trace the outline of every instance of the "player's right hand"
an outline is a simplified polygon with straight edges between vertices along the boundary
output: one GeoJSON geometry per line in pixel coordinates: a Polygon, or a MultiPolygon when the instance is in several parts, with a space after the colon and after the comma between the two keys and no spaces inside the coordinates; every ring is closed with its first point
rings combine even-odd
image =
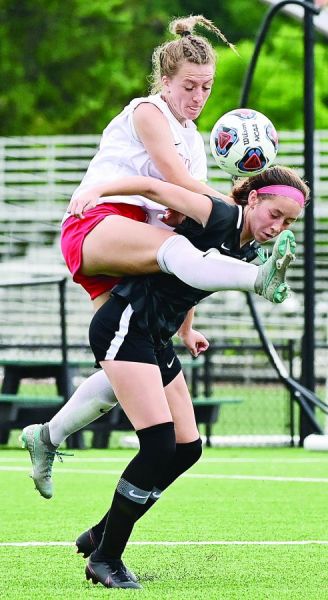
{"type": "Polygon", "coordinates": [[[84,220],[84,213],[89,210],[97,206],[99,199],[99,195],[89,190],[80,194],[79,196],[72,199],[71,200],[68,207],[67,212],[71,213],[71,215],[84,220]]]}

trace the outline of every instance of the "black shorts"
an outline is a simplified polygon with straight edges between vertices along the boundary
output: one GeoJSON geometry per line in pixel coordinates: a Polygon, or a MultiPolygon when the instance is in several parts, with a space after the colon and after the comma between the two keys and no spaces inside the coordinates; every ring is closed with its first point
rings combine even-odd
{"type": "Polygon", "coordinates": [[[137,362],[157,365],[160,370],[164,388],[181,372],[181,364],[176,354],[171,340],[165,345],[156,345],[152,337],[148,331],[140,328],[133,310],[127,299],[112,295],[109,300],[96,312],[90,324],[89,335],[90,345],[98,365],[102,361],[111,360],[129,362],[137,362]]]}

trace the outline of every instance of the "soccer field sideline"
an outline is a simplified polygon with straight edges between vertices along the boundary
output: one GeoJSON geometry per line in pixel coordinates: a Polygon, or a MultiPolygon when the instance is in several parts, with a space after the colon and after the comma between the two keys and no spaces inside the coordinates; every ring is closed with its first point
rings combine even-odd
{"type": "MultiPolygon", "coordinates": [[[[245,540],[195,541],[189,540],[187,541],[132,541],[128,542],[128,546],[290,546],[323,545],[328,545],[328,540],[250,540],[245,540]]],[[[60,542],[54,541],[46,542],[40,541],[32,541],[28,542],[0,542],[0,547],[28,547],[74,547],[76,542],[64,541],[60,542]]]]}
{"type": "MultiPolygon", "coordinates": [[[[233,457],[228,458],[224,457],[212,457],[204,458],[203,456],[197,464],[218,463],[229,463],[233,464],[238,463],[268,463],[268,461],[272,464],[300,464],[323,463],[328,463],[328,455],[322,455],[319,457],[289,458],[271,458],[233,457]]],[[[107,462],[128,462],[133,454],[128,456],[114,457],[88,457],[84,456],[80,458],[67,455],[66,460],[76,462],[94,463],[107,462]]],[[[5,457],[0,457],[0,462],[16,462],[29,463],[30,461],[27,452],[24,452],[24,458],[21,453],[23,452],[19,451],[20,456],[15,457],[11,456],[5,457]]],[[[109,448],[107,452],[112,452],[109,448]]]]}
{"type": "MultiPolygon", "coordinates": [[[[188,478],[193,479],[207,479],[230,480],[270,481],[284,482],[289,483],[295,482],[298,483],[328,483],[328,478],[322,477],[293,477],[277,476],[255,475],[251,475],[235,474],[231,475],[203,473],[185,473],[179,478],[182,479],[188,478]]],[[[68,468],[64,467],[54,471],[55,476],[63,474],[111,475],[121,476],[121,471],[117,470],[99,469],[88,469],[68,468]]],[[[0,472],[26,472],[26,467],[4,466],[0,466],[0,472]]]]}

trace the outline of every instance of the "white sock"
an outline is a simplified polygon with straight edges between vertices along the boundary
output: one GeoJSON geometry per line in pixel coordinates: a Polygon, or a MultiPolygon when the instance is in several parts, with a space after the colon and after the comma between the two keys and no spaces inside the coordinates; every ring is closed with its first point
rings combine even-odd
{"type": "Polygon", "coordinates": [[[58,445],[64,441],[69,435],[77,431],[97,419],[116,405],[117,401],[110,383],[105,373],[102,370],[95,373],[88,378],[78,387],[69,400],[51,420],[49,423],[49,433],[52,445],[58,445]]]}
{"type": "Polygon", "coordinates": [[[184,282],[193,287],[207,291],[230,290],[254,291],[254,286],[258,271],[258,266],[220,254],[217,250],[213,249],[206,252],[201,251],[194,247],[188,239],[180,235],[175,235],[167,239],[160,247],[157,254],[157,261],[162,271],[166,273],[175,275],[184,282]]]}

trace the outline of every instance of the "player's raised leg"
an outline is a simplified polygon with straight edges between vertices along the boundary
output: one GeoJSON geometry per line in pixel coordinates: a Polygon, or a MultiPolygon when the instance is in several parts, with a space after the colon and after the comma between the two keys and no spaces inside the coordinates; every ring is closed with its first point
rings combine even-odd
{"type": "Polygon", "coordinates": [[[167,239],[161,246],[157,254],[157,259],[162,271],[170,274],[174,273],[180,279],[192,287],[207,291],[215,291],[229,289],[254,292],[259,295],[274,303],[281,303],[287,298],[289,290],[286,280],[286,272],[289,265],[295,258],[296,245],[294,235],[290,230],[283,230],[277,238],[273,250],[272,256],[263,264],[259,266],[236,260],[228,256],[221,255],[216,249],[212,249],[205,253],[198,250],[186,239],[182,236],[173,236],[167,239]]]}

